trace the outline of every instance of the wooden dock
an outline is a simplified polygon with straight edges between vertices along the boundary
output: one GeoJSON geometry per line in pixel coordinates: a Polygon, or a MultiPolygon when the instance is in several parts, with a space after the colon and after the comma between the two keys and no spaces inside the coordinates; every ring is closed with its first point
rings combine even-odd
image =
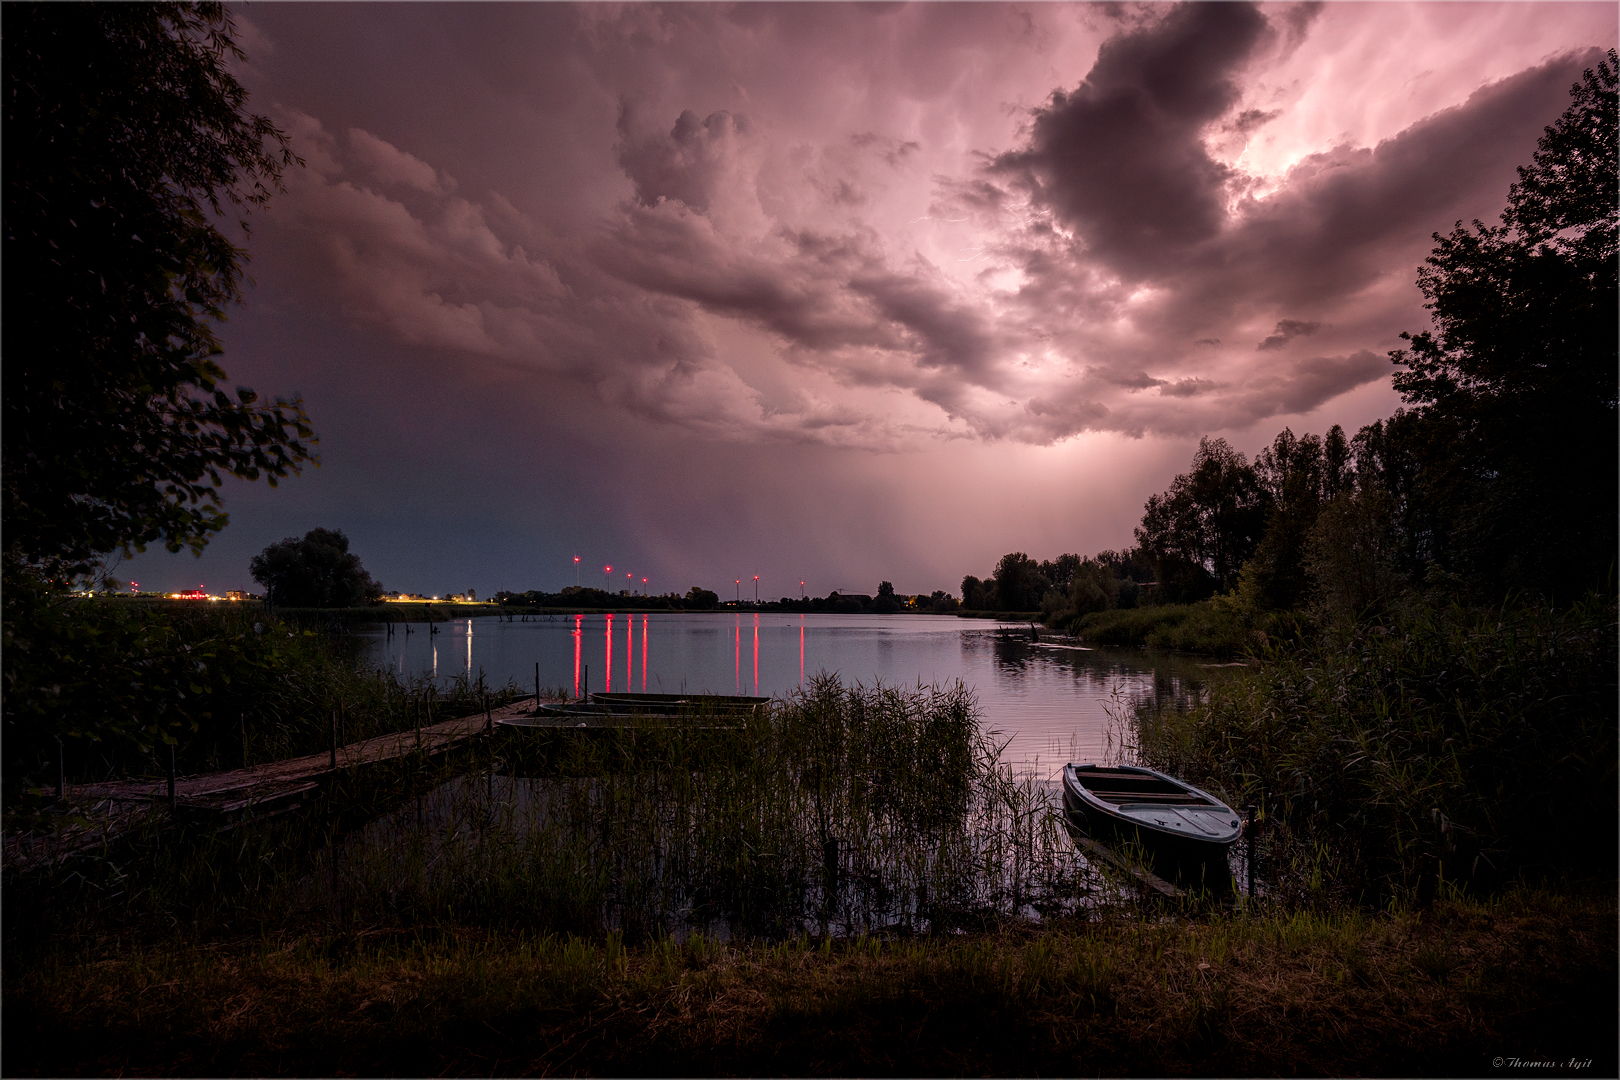
{"type": "MultiPolygon", "coordinates": [[[[295,810],[325,782],[338,775],[419,755],[433,757],[484,734],[498,721],[535,714],[535,699],[527,698],[490,711],[438,722],[421,728],[381,736],[310,755],[209,774],[177,777],[174,784],[174,811],[176,815],[211,818],[223,828],[250,816],[259,819],[295,810]]],[[[28,871],[102,846],[152,820],[170,814],[167,778],[126,780],[66,786],[59,807],[63,824],[52,832],[4,836],[3,865],[6,872],[28,871]]]]}

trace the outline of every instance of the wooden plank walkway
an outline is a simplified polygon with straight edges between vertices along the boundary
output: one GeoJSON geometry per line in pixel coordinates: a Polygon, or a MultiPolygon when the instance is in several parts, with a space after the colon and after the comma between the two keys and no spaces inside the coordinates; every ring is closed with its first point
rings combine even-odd
{"type": "MultiPolygon", "coordinates": [[[[337,748],[335,756],[329,751],[227,771],[175,778],[176,811],[218,815],[224,820],[250,811],[260,818],[296,809],[323,781],[338,773],[424,754],[431,757],[485,733],[487,723],[533,715],[536,699],[522,699],[500,708],[440,722],[415,730],[392,733],[337,748]]],[[[5,836],[2,865],[7,872],[28,870],[103,846],[155,817],[168,814],[168,780],[137,779],[66,786],[60,805],[64,825],[49,833],[5,836]]]]}

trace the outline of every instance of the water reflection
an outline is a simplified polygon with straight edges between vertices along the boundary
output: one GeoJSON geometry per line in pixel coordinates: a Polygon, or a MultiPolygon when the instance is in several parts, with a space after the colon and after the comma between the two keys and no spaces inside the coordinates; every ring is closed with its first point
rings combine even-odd
{"type": "MultiPolygon", "coordinates": [[[[751,678],[742,681],[742,614],[641,614],[541,616],[522,621],[487,618],[465,627],[464,671],[498,686],[511,681],[528,690],[538,668],[541,685],[576,697],[590,691],[590,655],[598,647],[604,678],[596,689],[789,695],[824,671],[848,683],[949,686],[960,680],[976,692],[986,727],[1002,734],[1008,760],[1025,763],[1045,777],[1069,760],[1118,760],[1126,751],[1131,708],[1147,700],[1169,708],[1185,707],[1217,671],[1199,659],[1125,650],[1087,650],[1057,642],[1031,640],[1029,628],[942,616],[853,616],[778,614],[750,613],[751,678]],[[641,622],[640,673],[635,672],[635,622],[641,622]],[[724,651],[731,644],[733,678],[725,680],[724,651]],[[587,647],[587,633],[600,645],[587,647]]],[[[419,633],[387,635],[381,627],[367,634],[379,665],[406,678],[440,677],[437,636],[419,633]]]]}

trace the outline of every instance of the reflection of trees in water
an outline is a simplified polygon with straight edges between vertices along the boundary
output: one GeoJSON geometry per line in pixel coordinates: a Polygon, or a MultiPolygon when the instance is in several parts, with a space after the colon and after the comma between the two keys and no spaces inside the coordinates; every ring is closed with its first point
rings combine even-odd
{"type": "Polygon", "coordinates": [[[964,649],[971,653],[989,651],[996,669],[1003,674],[1022,675],[1039,667],[1068,670],[1077,685],[1106,692],[1121,686],[1126,688],[1130,704],[1151,704],[1158,707],[1186,709],[1199,698],[1208,679],[1207,661],[1192,657],[1131,650],[1053,648],[1031,641],[1025,628],[964,635],[964,649]]]}

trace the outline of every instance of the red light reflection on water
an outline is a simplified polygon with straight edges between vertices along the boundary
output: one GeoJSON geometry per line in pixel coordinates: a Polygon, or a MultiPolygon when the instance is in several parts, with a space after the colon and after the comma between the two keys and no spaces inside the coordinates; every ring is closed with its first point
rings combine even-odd
{"type": "Polygon", "coordinates": [[[642,622],[642,691],[646,693],[647,685],[648,628],[648,617],[644,614],[642,622]]]}
{"type": "Polygon", "coordinates": [[[626,649],[626,662],[624,678],[624,690],[628,692],[633,690],[634,660],[634,615],[628,615],[625,629],[626,649]]]}
{"type": "Polygon", "coordinates": [[[740,695],[741,691],[740,674],[740,617],[736,623],[734,648],[735,652],[734,661],[735,667],[736,692],[740,695]]]}
{"type": "Polygon", "coordinates": [[[801,623],[799,637],[799,649],[800,671],[799,684],[802,686],[804,679],[804,651],[805,635],[804,618],[801,613],[801,623]]]}
{"type": "Polygon", "coordinates": [[[612,646],[613,624],[613,615],[609,613],[606,617],[606,630],[604,692],[612,692],[612,662],[613,650],[612,646]]]}
{"type": "Polygon", "coordinates": [[[574,657],[573,670],[574,680],[573,695],[576,699],[580,697],[581,681],[582,649],[582,615],[575,615],[575,627],[572,633],[574,648],[574,657]]]}
{"type": "Polygon", "coordinates": [[[759,633],[758,616],[757,613],[754,617],[753,638],[753,674],[754,694],[758,695],[759,677],[759,633]]]}

